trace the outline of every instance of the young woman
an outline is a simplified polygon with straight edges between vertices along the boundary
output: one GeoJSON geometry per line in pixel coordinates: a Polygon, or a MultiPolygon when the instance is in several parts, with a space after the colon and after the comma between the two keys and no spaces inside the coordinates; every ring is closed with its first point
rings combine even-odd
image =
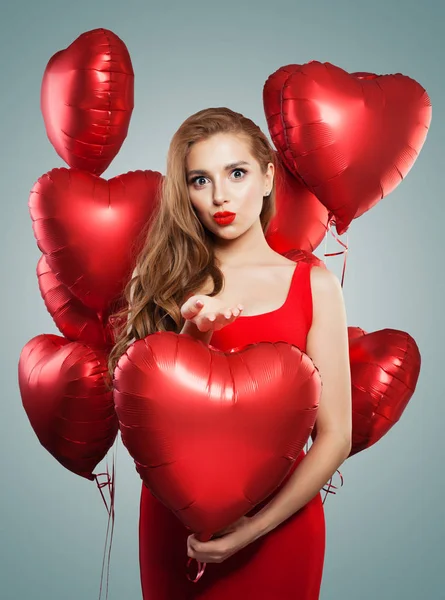
{"type": "Polygon", "coordinates": [[[323,384],[316,424],[317,436],[306,455],[303,450],[280,487],[256,508],[208,542],[201,542],[142,484],[139,535],[141,581],[144,600],[246,600],[318,600],[325,552],[325,520],[320,490],[347,457],[351,446],[351,388],[346,317],[340,281],[331,272],[303,261],[294,262],[271,250],[264,236],[274,212],[275,153],[263,132],[249,119],[224,107],[199,111],[184,122],[172,138],[158,211],[152,220],[132,278],[124,291],[129,304],[127,328],[121,332],[110,356],[110,373],[129,344],[159,330],[191,335],[222,350],[262,341],[288,341],[307,353],[318,367],[323,384]],[[186,578],[187,555],[207,564],[203,577],[195,583],[186,578]],[[233,217],[217,219],[219,213],[231,213],[233,217]]]}

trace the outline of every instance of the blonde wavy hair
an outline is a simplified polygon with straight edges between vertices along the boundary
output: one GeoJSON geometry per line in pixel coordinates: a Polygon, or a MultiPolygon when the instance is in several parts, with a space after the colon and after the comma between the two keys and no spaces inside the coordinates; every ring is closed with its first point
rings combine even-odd
{"type": "Polygon", "coordinates": [[[230,133],[242,137],[248,142],[251,154],[256,158],[264,175],[270,162],[275,166],[274,184],[269,195],[264,197],[260,220],[264,234],[275,212],[275,188],[277,173],[277,155],[266,136],[255,123],[241,114],[224,107],[204,109],[187,118],[173,136],[168,152],[166,174],[162,183],[156,211],[144,233],[142,249],[137,257],[135,269],[123,292],[126,307],[113,315],[115,344],[108,357],[108,367],[111,380],[118,360],[131,343],[157,331],[172,331],[179,333],[185,323],[180,311],[182,304],[208,281],[209,275],[213,280],[214,287],[210,297],[218,294],[222,290],[224,277],[215,257],[211,234],[201,223],[190,200],[186,172],[186,159],[192,145],[217,133],[230,133]]]}

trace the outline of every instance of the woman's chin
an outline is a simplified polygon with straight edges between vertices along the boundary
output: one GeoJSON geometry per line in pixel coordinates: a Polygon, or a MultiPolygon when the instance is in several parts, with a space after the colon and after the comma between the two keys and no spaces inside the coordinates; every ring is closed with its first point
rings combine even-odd
{"type": "Polygon", "coordinates": [[[207,226],[208,231],[217,239],[223,239],[228,240],[235,239],[239,237],[244,233],[239,224],[231,223],[231,224],[220,226],[213,224],[211,226],[207,226]]]}
{"type": "Polygon", "coordinates": [[[219,228],[214,234],[218,237],[222,239],[234,239],[240,236],[241,231],[240,233],[239,229],[233,226],[226,226],[223,228],[219,228]]]}

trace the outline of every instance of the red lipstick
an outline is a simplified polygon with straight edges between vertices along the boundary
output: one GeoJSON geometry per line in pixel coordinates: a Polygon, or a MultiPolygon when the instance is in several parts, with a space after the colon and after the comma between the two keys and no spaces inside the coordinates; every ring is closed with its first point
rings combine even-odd
{"type": "Polygon", "coordinates": [[[219,211],[213,215],[214,220],[220,225],[225,225],[229,224],[235,219],[236,215],[237,214],[229,211],[219,211]]]}

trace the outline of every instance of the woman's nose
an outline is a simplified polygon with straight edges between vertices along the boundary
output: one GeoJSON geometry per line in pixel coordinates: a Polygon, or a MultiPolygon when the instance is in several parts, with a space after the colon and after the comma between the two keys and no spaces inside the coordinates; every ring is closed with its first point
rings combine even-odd
{"type": "Polygon", "coordinates": [[[225,184],[223,181],[218,181],[216,179],[214,184],[213,191],[213,198],[215,202],[224,202],[227,198],[227,192],[225,184]]]}

